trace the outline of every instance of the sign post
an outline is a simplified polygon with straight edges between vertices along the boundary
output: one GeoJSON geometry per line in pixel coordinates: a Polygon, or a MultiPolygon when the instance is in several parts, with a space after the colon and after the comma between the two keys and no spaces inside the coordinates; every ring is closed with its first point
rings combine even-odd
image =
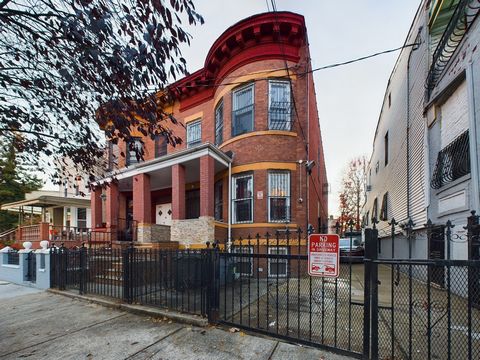
{"type": "Polygon", "coordinates": [[[313,234],[308,237],[308,274],[311,276],[335,278],[339,276],[340,259],[339,248],[339,236],[335,234],[313,234]]]}

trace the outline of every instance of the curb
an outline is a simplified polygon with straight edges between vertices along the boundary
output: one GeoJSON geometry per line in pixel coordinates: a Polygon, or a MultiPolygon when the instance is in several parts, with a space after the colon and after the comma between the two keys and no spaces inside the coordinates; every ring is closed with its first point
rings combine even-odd
{"type": "Polygon", "coordinates": [[[167,318],[173,321],[200,327],[208,327],[208,320],[195,315],[191,315],[172,311],[165,310],[158,308],[149,306],[139,305],[125,304],[109,300],[66,292],[54,289],[47,289],[47,291],[53,294],[59,295],[104,306],[113,309],[121,310],[143,316],[149,316],[155,318],[167,318]]]}

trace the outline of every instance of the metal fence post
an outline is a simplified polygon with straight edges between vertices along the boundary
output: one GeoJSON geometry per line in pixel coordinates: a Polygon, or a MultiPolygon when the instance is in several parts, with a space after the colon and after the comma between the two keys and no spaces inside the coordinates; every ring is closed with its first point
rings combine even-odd
{"type": "Polygon", "coordinates": [[[80,259],[80,270],[79,289],[79,293],[81,294],[85,294],[86,284],[86,276],[87,250],[84,243],[82,246],[80,249],[80,255],[79,253],[80,259]]]}
{"type": "Polygon", "coordinates": [[[123,297],[126,303],[132,303],[133,301],[132,295],[133,291],[132,286],[132,273],[131,269],[132,263],[131,265],[132,256],[134,249],[132,246],[128,246],[125,250],[124,248],[122,253],[123,277],[123,297]]]}
{"type": "Polygon", "coordinates": [[[365,266],[364,281],[365,285],[364,292],[364,322],[363,357],[366,359],[378,359],[378,265],[373,261],[377,260],[378,254],[378,229],[365,229],[365,258],[364,262],[365,266]]]}
{"type": "Polygon", "coordinates": [[[206,249],[206,261],[207,267],[206,276],[207,292],[206,311],[208,318],[209,323],[217,323],[219,318],[219,301],[220,296],[219,289],[219,284],[220,264],[218,252],[218,249],[215,245],[212,250],[206,249]]]}

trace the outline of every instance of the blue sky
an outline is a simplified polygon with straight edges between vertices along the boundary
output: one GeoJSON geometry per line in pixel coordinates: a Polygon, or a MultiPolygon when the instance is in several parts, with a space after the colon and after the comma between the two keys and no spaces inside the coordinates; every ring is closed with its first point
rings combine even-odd
{"type": "MultiPolygon", "coordinates": [[[[322,131],[328,178],[331,186],[329,197],[329,212],[333,214],[337,213],[339,184],[343,170],[350,158],[360,155],[370,155],[374,133],[388,79],[399,52],[395,52],[361,62],[315,73],[315,84],[320,122],[322,131]]],[[[314,68],[333,63],[340,62],[403,45],[420,0],[351,0],[337,1],[315,0],[306,1],[276,0],[277,9],[295,12],[305,16],[312,60],[312,64],[314,68]]],[[[187,61],[188,69],[192,72],[202,67],[207,53],[216,38],[227,28],[243,18],[259,13],[267,11],[267,0],[233,0],[211,1],[201,0],[195,2],[198,11],[205,19],[205,25],[188,28],[192,36],[191,46],[183,49],[183,54],[187,61]]]]}

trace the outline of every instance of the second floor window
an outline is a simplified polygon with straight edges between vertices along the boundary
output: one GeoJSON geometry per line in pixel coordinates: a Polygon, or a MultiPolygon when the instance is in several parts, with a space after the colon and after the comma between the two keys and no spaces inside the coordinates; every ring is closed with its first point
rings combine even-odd
{"type": "Polygon", "coordinates": [[[235,176],[232,180],[233,184],[233,194],[232,198],[233,206],[232,213],[233,223],[245,223],[253,221],[253,175],[247,175],[235,176]]]}
{"type": "Polygon", "coordinates": [[[197,120],[187,124],[187,148],[190,148],[198,145],[201,144],[201,120],[197,120]]]}
{"type": "Polygon", "coordinates": [[[384,138],[384,146],[385,146],[384,150],[385,166],[387,166],[389,161],[389,133],[387,132],[384,138]]]}
{"type": "Polygon", "coordinates": [[[166,137],[162,135],[157,135],[155,138],[155,157],[159,157],[167,154],[167,147],[168,143],[166,137]]]}
{"type": "Polygon", "coordinates": [[[288,222],[290,219],[290,173],[283,171],[268,172],[268,210],[269,222],[288,222]]]}
{"type": "Polygon", "coordinates": [[[219,146],[223,141],[223,101],[221,101],[215,110],[215,145],[219,146]]]}
{"type": "Polygon", "coordinates": [[[126,164],[127,166],[139,163],[141,160],[140,158],[143,153],[143,145],[140,138],[132,138],[127,144],[127,151],[126,164]]]}
{"type": "Polygon", "coordinates": [[[232,137],[245,133],[253,131],[254,126],[254,85],[252,84],[241,88],[233,92],[233,96],[232,117],[232,137]]]}
{"type": "Polygon", "coordinates": [[[291,100],[290,81],[269,81],[269,129],[274,130],[284,130],[289,131],[291,128],[291,100]]]}

